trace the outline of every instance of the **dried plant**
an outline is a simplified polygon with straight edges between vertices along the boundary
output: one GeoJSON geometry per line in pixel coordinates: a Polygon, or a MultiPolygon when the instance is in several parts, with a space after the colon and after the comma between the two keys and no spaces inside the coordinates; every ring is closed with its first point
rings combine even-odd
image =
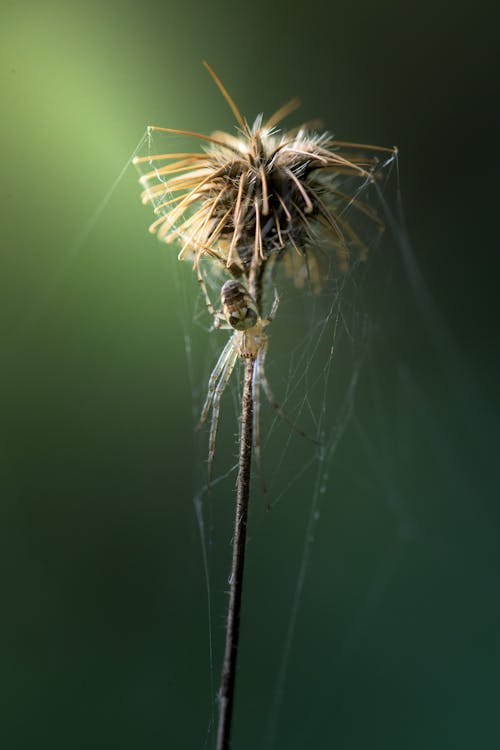
{"type": "Polygon", "coordinates": [[[263,370],[268,341],[264,330],[272,320],[278,308],[278,294],[267,318],[263,312],[263,296],[268,286],[273,286],[273,269],[282,262],[300,287],[307,279],[314,291],[322,287],[321,249],[333,248],[339,273],[348,271],[354,254],[359,261],[366,258],[367,248],[346,217],[347,207],[362,214],[380,230],[384,228],[375,211],[358,197],[362,187],[376,179],[382,155],[393,157],[394,149],[338,141],[305,125],[290,131],[279,131],[277,125],[300,105],[294,98],[264,122],[260,115],[250,127],[215,72],[204,63],[234,114],[238,126],[237,135],[216,131],[209,136],[189,131],[150,126],[149,133],[157,131],[192,137],[203,145],[202,152],[158,154],[135,158],[135,163],[148,170],[141,177],[143,204],[151,204],[157,217],[149,229],[165,242],[180,242],[179,258],[192,260],[215,327],[226,327],[233,332],[212,373],[200,423],[212,412],[209,447],[209,471],[213,461],[220,400],[238,358],[245,362],[233,555],[225,653],[219,697],[220,711],[217,750],[229,749],[238,639],[253,444],[259,459],[259,394],[261,385],[273,407],[285,418],[271,391],[263,370]],[[221,309],[213,308],[202,271],[202,258],[206,268],[213,264],[228,277],[221,290],[221,309]],[[355,186],[347,191],[343,187],[347,178],[355,186]]]}
{"type": "Polygon", "coordinates": [[[214,71],[205,64],[235,114],[239,127],[238,136],[218,131],[209,136],[198,133],[151,126],[149,130],[190,136],[203,142],[205,152],[164,154],[135,158],[135,164],[147,162],[155,167],[141,176],[143,204],[152,204],[158,217],[148,229],[165,242],[179,241],[183,244],[178,259],[192,258],[196,266],[201,257],[206,255],[223,264],[233,276],[249,275],[251,270],[271,259],[286,259],[291,250],[301,258],[305,268],[313,255],[309,251],[326,237],[337,252],[339,270],[347,271],[352,247],[357,250],[361,258],[366,257],[366,247],[344,216],[346,205],[352,206],[367,215],[382,229],[382,223],[371,207],[341,190],[342,178],[355,177],[362,183],[373,180],[380,161],[378,154],[393,151],[385,148],[336,141],[328,133],[316,134],[305,126],[286,132],[277,131],[277,124],[300,105],[299,99],[292,99],[265,122],[260,115],[250,128],[214,71]],[[159,162],[172,162],[162,166],[155,166],[159,162]]]}

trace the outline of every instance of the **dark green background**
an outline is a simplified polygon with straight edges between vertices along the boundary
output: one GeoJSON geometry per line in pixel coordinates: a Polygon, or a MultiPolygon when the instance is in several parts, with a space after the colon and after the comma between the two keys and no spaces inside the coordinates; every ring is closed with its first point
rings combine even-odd
{"type": "MultiPolygon", "coordinates": [[[[364,284],[364,299],[375,327],[354,407],[354,418],[334,459],[310,558],[273,748],[309,748],[491,748],[500,743],[499,692],[500,558],[497,474],[498,338],[498,60],[496,3],[293,3],[13,2],[3,0],[0,17],[1,143],[2,404],[0,434],[1,542],[0,737],[7,750],[105,748],[203,748],[211,709],[205,583],[193,497],[203,482],[206,434],[194,438],[193,427],[211,361],[223,338],[214,343],[192,319],[198,294],[188,268],[176,271],[167,256],[174,252],[146,234],[150,214],[139,205],[135,171],[130,168],[80,249],[73,245],[149,123],[203,131],[232,127],[231,115],[199,62],[208,58],[249,118],[300,94],[303,119],[319,116],[340,138],[399,146],[402,193],[414,254],[426,282],[408,283],[400,238],[381,247],[364,284]],[[192,381],[187,374],[183,337],[188,330],[196,364],[192,381]]],[[[311,486],[306,475],[269,514],[257,493],[252,518],[234,740],[237,750],[262,748],[302,550],[311,486]]],[[[216,683],[219,672],[232,514],[231,478],[212,497],[209,528],[216,683]]],[[[228,407],[220,444],[234,453],[234,413],[228,407]]],[[[294,437],[287,461],[296,468],[302,449],[294,437]]],[[[297,345],[293,326],[284,327],[282,348],[297,345]]],[[[286,484],[286,470],[273,483],[277,491],[286,484]]],[[[279,361],[272,369],[280,392],[279,361]]],[[[266,453],[267,467],[279,459],[266,453]]]]}

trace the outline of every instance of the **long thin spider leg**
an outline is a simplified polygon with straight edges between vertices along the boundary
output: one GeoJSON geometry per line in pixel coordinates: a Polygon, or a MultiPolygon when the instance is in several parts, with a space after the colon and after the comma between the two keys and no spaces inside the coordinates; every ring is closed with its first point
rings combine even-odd
{"type": "MultiPolygon", "coordinates": [[[[261,322],[266,326],[272,322],[275,318],[279,305],[279,296],[278,292],[276,288],[274,288],[274,297],[272,306],[269,314],[267,318],[261,322]]],[[[267,343],[265,346],[267,347],[267,343]]]]}
{"type": "Polygon", "coordinates": [[[220,409],[220,401],[238,358],[238,352],[230,339],[232,349],[228,357],[221,374],[213,396],[212,407],[212,417],[210,427],[208,461],[208,487],[210,486],[211,472],[215,454],[216,438],[220,409]]]}
{"type": "Polygon", "coordinates": [[[260,479],[263,493],[267,492],[263,471],[261,449],[260,426],[260,408],[261,404],[260,393],[260,389],[261,349],[258,354],[254,364],[253,383],[253,435],[255,462],[260,479]]]}
{"type": "Polygon", "coordinates": [[[311,437],[301,430],[288,418],[275,398],[265,374],[265,369],[264,364],[268,346],[268,342],[267,339],[262,342],[261,349],[259,353],[260,360],[259,369],[259,382],[263,389],[269,402],[272,407],[280,417],[295,433],[311,442],[318,444],[317,440],[311,437]]]}
{"type": "MultiPolygon", "coordinates": [[[[220,321],[225,321],[225,317],[221,311],[215,310],[211,301],[206,285],[205,281],[202,275],[201,270],[199,264],[196,268],[197,275],[197,279],[200,286],[201,291],[204,297],[205,302],[207,309],[210,314],[214,319],[214,328],[222,328],[220,321]]],[[[230,328],[229,324],[227,327],[230,328]]]]}
{"type": "Polygon", "coordinates": [[[197,426],[198,430],[205,422],[211,407],[215,392],[217,388],[219,380],[233,352],[233,337],[231,337],[226,344],[214,368],[210,377],[208,387],[206,399],[201,412],[200,419],[197,426]]]}

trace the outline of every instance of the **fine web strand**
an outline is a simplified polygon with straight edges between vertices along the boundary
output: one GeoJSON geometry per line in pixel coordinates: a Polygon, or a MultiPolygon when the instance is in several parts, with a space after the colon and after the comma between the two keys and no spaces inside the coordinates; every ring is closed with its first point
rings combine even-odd
{"type": "MultiPolygon", "coordinates": [[[[329,468],[352,416],[356,388],[366,348],[366,343],[361,343],[362,354],[355,365],[335,423],[317,453],[316,460],[317,464],[313,490],[309,508],[300,561],[290,613],[269,714],[268,726],[265,741],[265,747],[271,750],[274,746],[279,713],[283,699],[290,657],[313,544],[315,539],[315,531],[321,515],[321,505],[327,489],[329,468]]],[[[327,434],[327,394],[334,357],[334,345],[337,335],[337,326],[334,325],[330,354],[323,370],[323,393],[318,425],[318,434],[327,434]]],[[[338,315],[334,314],[333,304],[322,326],[324,333],[331,318],[338,320],[338,315]]]]}
{"type": "Polygon", "coordinates": [[[17,339],[20,344],[33,332],[34,327],[73,264],[76,260],[109,203],[134,158],[141,149],[148,137],[146,130],[114,180],[101,199],[93,212],[83,225],[73,241],[63,253],[41,292],[20,324],[17,339]]]}
{"type": "MultiPolygon", "coordinates": [[[[300,344],[293,349],[297,357],[296,362],[291,357],[288,375],[285,381],[285,393],[280,404],[285,408],[288,400],[297,393],[302,393],[302,398],[296,412],[298,420],[305,409],[313,422],[315,428],[314,435],[319,440],[323,439],[318,429],[314,410],[310,403],[309,396],[321,376],[319,372],[314,381],[308,381],[311,370],[307,363],[317,355],[323,334],[332,315],[342,319],[344,331],[352,340],[340,301],[344,292],[347,281],[352,278],[352,274],[346,274],[342,277],[338,288],[335,292],[335,303],[331,306],[328,314],[322,322],[317,313],[313,314],[311,318],[313,329],[319,329],[319,334],[315,339],[316,343],[312,350],[300,344]]],[[[345,204],[339,213],[339,217],[344,216],[372,184],[372,180],[366,180],[353,191],[350,202],[345,204]]],[[[377,170],[376,175],[383,174],[385,183],[389,179],[394,163],[397,163],[397,155],[392,155],[377,170]]],[[[286,454],[286,450],[292,436],[290,434],[283,448],[281,461],[286,454]]],[[[273,425],[279,423],[279,418],[276,414],[273,425]]],[[[365,207],[370,210],[370,205],[365,207]]],[[[269,432],[267,438],[271,437],[269,432]]],[[[372,251],[376,248],[372,247],[372,251]]]]}
{"type": "Polygon", "coordinates": [[[207,548],[207,539],[204,519],[202,501],[200,496],[194,497],[194,505],[198,526],[201,547],[207,599],[208,639],[209,659],[209,673],[210,701],[211,711],[206,734],[205,747],[207,747],[216,720],[215,709],[216,703],[215,699],[214,676],[213,642],[212,623],[212,610],[211,603],[212,599],[209,563],[207,548]]]}
{"type": "MultiPolygon", "coordinates": [[[[291,363],[287,381],[292,390],[302,387],[304,395],[299,408],[300,413],[307,403],[309,407],[308,393],[313,391],[323,379],[323,392],[321,407],[317,418],[315,435],[321,440],[321,447],[313,457],[299,469],[285,487],[272,501],[271,508],[281,501],[297,480],[313,465],[317,464],[313,492],[309,508],[299,568],[286,633],[270,710],[265,745],[270,750],[274,747],[280,708],[283,700],[291,652],[316,530],[320,518],[321,504],[327,489],[329,470],[339,445],[352,418],[356,388],[368,345],[369,332],[365,324],[365,331],[360,334],[362,340],[358,343],[346,320],[341,303],[347,280],[347,275],[339,286],[327,315],[317,324],[318,332],[311,337],[315,343],[312,347],[304,347],[297,358],[295,365],[291,363]],[[337,338],[340,332],[360,349],[342,404],[338,410],[333,428],[328,432],[327,412],[328,392],[337,338]],[[311,369],[306,363],[313,361],[329,326],[333,328],[329,355],[322,370],[310,378],[311,369]]],[[[285,464],[288,440],[277,465],[285,464]]],[[[284,405],[290,393],[287,389],[284,405]]],[[[272,427],[276,424],[275,418],[272,427]]]]}
{"type": "MultiPolygon", "coordinates": [[[[303,415],[307,413],[313,425],[312,435],[320,446],[324,443],[327,390],[331,365],[336,343],[342,328],[341,300],[348,278],[344,278],[335,293],[330,307],[325,317],[320,317],[319,306],[313,296],[313,310],[311,316],[311,336],[312,346],[303,341],[294,348],[285,382],[285,392],[282,403],[284,410],[292,397],[298,395],[298,403],[294,410],[294,421],[299,425],[303,415]],[[321,347],[326,344],[325,340],[330,332],[331,339],[328,348],[329,353],[323,367],[318,368],[318,374],[312,377],[310,363],[317,360],[321,347]],[[323,382],[323,396],[320,408],[316,414],[309,397],[323,382]]],[[[274,474],[278,474],[282,466],[286,466],[287,453],[293,437],[292,431],[289,431],[284,442],[279,458],[274,464],[274,474]]],[[[266,446],[270,440],[274,430],[280,423],[280,417],[276,414],[268,430],[266,446]]],[[[269,507],[274,508],[285,494],[283,490],[270,501],[269,507]]],[[[304,473],[300,471],[296,475],[298,479],[304,473]]],[[[292,485],[287,483],[288,488],[292,485]]]]}
{"type": "MultiPolygon", "coordinates": [[[[467,420],[472,427],[479,432],[484,429],[484,419],[488,418],[489,408],[481,402],[481,395],[473,385],[471,375],[452,338],[428,286],[417,259],[415,251],[406,226],[402,195],[398,177],[397,184],[396,202],[397,214],[383,197],[380,186],[376,186],[383,212],[384,219],[390,229],[401,255],[407,276],[417,305],[426,327],[428,334],[448,381],[449,386],[462,413],[467,415],[467,420]],[[466,394],[474,395],[469,399],[466,394]]],[[[396,167],[399,176],[399,166],[396,159],[396,167]]]]}
{"type": "MultiPolygon", "coordinates": [[[[319,326],[320,334],[315,339],[315,346],[310,351],[303,341],[292,349],[287,376],[281,379],[284,386],[284,393],[280,395],[279,404],[286,414],[288,404],[294,396],[298,396],[298,402],[294,409],[294,424],[299,425],[303,414],[306,412],[310,418],[314,428],[311,435],[319,444],[322,440],[322,436],[318,426],[317,418],[309,400],[308,361],[314,358],[320,345],[322,337],[328,322],[328,317],[321,322],[315,324],[318,315],[314,311],[317,306],[312,296],[313,308],[311,318],[313,330],[319,326]]],[[[275,471],[279,471],[285,460],[290,443],[294,437],[292,430],[288,430],[279,459],[274,466],[275,471]]],[[[264,447],[264,452],[272,436],[275,428],[281,424],[282,420],[279,414],[275,413],[268,430],[264,447]]],[[[270,507],[274,507],[277,501],[275,500],[270,503],[270,507]]]]}

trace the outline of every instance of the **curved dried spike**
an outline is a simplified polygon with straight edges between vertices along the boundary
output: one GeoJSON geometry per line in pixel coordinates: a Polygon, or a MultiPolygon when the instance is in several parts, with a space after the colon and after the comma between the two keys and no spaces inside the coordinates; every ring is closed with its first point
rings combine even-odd
{"type": "Polygon", "coordinates": [[[157,229],[162,223],[166,221],[166,217],[165,216],[161,216],[161,217],[153,222],[148,228],[148,232],[152,234],[156,233],[157,229]]]}
{"type": "Polygon", "coordinates": [[[242,199],[243,191],[246,179],[246,173],[242,172],[239,182],[236,203],[234,213],[234,221],[233,219],[234,229],[233,236],[228,253],[226,265],[229,268],[231,264],[235,248],[239,237],[242,199]]]}
{"type": "Polygon", "coordinates": [[[181,160],[153,170],[141,176],[139,180],[141,184],[155,177],[161,177],[165,175],[193,171],[202,168],[197,163],[196,167],[187,160],[181,160]]]}
{"type": "Polygon", "coordinates": [[[326,165],[328,162],[326,158],[318,154],[314,154],[313,152],[302,150],[295,148],[287,148],[286,151],[292,153],[299,155],[304,156],[314,161],[318,161],[326,165]]]}
{"type": "MultiPolygon", "coordinates": [[[[181,236],[191,225],[199,220],[197,214],[195,213],[188,218],[179,225],[170,227],[170,231],[166,234],[160,232],[159,237],[168,244],[173,241],[177,237],[181,236]]],[[[165,217],[166,220],[169,217],[165,217]]]]}
{"type": "Polygon", "coordinates": [[[284,243],[278,216],[277,215],[275,210],[273,210],[273,216],[276,228],[279,241],[279,245],[280,249],[285,247],[285,243],[284,243]]]}
{"type": "Polygon", "coordinates": [[[170,128],[155,126],[148,126],[148,131],[152,131],[163,132],[191,137],[204,141],[216,144],[225,148],[231,148],[229,145],[210,136],[207,136],[196,132],[170,128]]]}
{"type": "Polygon", "coordinates": [[[329,155],[328,161],[332,166],[340,164],[345,167],[352,169],[363,176],[370,178],[372,177],[371,173],[362,168],[355,160],[350,160],[346,158],[341,156],[338,152],[327,152],[329,155]]]}
{"type": "Polygon", "coordinates": [[[199,154],[186,152],[184,153],[177,153],[163,154],[151,155],[140,157],[136,157],[132,160],[134,165],[145,163],[149,163],[155,161],[186,158],[192,159],[193,160],[204,159],[208,158],[206,154],[199,154]]]}
{"type": "Polygon", "coordinates": [[[154,212],[156,214],[160,213],[163,209],[183,199],[184,195],[178,195],[162,203],[155,207],[154,212]]]}
{"type": "Polygon", "coordinates": [[[259,169],[259,174],[261,179],[262,195],[262,212],[263,216],[267,216],[269,213],[269,203],[268,188],[266,176],[264,167],[261,165],[259,169]]]}
{"type": "Polygon", "coordinates": [[[254,200],[255,224],[254,247],[254,256],[256,265],[259,265],[261,257],[264,258],[262,246],[262,238],[260,230],[260,212],[259,207],[258,200],[256,197],[254,200]]]}
{"type": "MultiPolygon", "coordinates": [[[[185,195],[183,199],[175,209],[170,213],[172,224],[174,224],[187,206],[189,202],[206,183],[210,180],[212,176],[210,175],[196,185],[196,187],[185,195]]],[[[171,192],[169,189],[165,189],[165,193],[171,192]]],[[[176,187],[175,189],[178,190],[182,188],[176,187]]]]}
{"type": "Polygon", "coordinates": [[[212,132],[211,137],[220,141],[230,150],[235,152],[241,156],[244,150],[243,144],[241,139],[237,137],[223,131],[216,130],[212,132]]]}
{"type": "Polygon", "coordinates": [[[208,239],[211,244],[215,243],[223,229],[232,210],[231,205],[222,217],[208,239]]]}
{"type": "Polygon", "coordinates": [[[314,118],[299,125],[287,131],[287,135],[294,137],[300,133],[310,131],[319,130],[324,128],[324,123],[322,119],[318,118],[314,118]]]}
{"type": "Polygon", "coordinates": [[[207,62],[203,59],[203,64],[209,73],[229,105],[238,123],[245,132],[248,132],[248,126],[242,114],[220,79],[215,72],[207,62]]]}
{"type": "Polygon", "coordinates": [[[285,170],[286,173],[295,184],[302,196],[306,205],[305,213],[312,213],[314,208],[311,200],[301,181],[296,176],[291,169],[286,168],[285,170]]]}
{"type": "Polygon", "coordinates": [[[385,147],[373,145],[342,141],[333,140],[329,142],[334,146],[335,146],[365,150],[377,151],[387,153],[392,153],[396,156],[398,153],[397,147],[385,147]]]}
{"type": "Polygon", "coordinates": [[[269,130],[283,120],[283,119],[301,106],[301,101],[298,97],[294,97],[287,102],[281,107],[264,123],[263,128],[269,130]]]}
{"type": "Polygon", "coordinates": [[[287,221],[290,222],[292,221],[292,216],[283,199],[278,192],[277,196],[281,206],[287,218],[287,221]]]}
{"type": "MultiPolygon", "coordinates": [[[[199,236],[201,243],[201,238],[213,216],[215,210],[222,197],[228,189],[223,187],[223,189],[212,202],[209,206],[209,210],[206,211],[206,215],[203,219],[199,229],[193,235],[185,245],[179,255],[179,259],[182,259],[184,250],[191,244],[196,244],[199,236]]],[[[202,256],[205,248],[201,245],[198,249],[193,265],[194,270],[198,267],[199,260],[202,256]]],[[[200,211],[196,213],[199,215],[200,211]]]]}

